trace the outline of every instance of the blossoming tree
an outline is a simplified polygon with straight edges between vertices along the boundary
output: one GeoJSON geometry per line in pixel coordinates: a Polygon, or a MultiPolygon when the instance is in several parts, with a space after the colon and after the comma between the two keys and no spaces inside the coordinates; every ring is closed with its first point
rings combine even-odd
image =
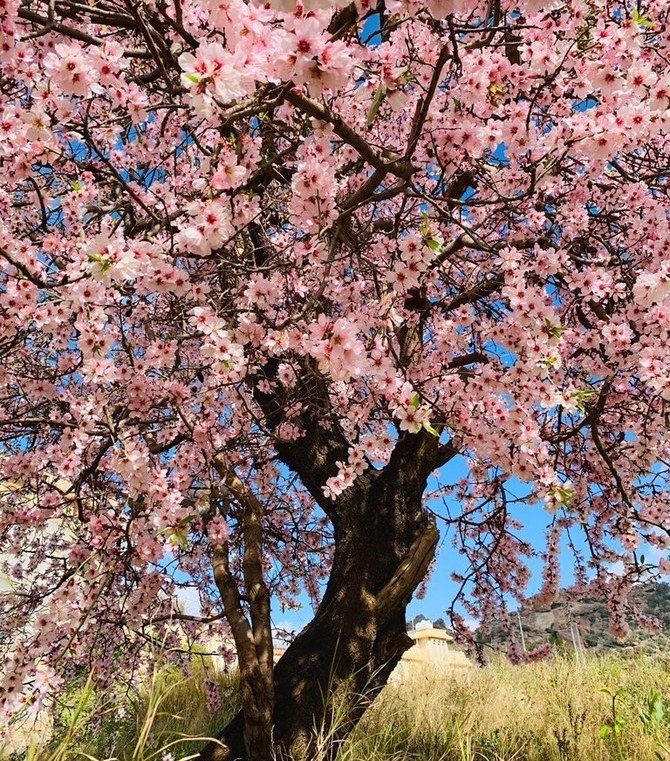
{"type": "MultiPolygon", "coordinates": [[[[575,593],[597,586],[607,596],[616,633],[625,634],[629,586],[643,573],[667,571],[670,366],[670,278],[668,180],[670,145],[670,22],[667,0],[358,0],[345,7],[323,0],[254,2],[221,0],[0,0],[0,450],[2,563],[13,587],[2,599],[0,691],[5,718],[38,705],[77,667],[93,668],[100,685],[134,670],[146,646],[162,640],[175,655],[204,630],[228,628],[240,663],[243,711],[201,757],[267,760],[275,753],[307,757],[328,689],[345,683],[359,694],[379,689],[408,645],[404,608],[429,568],[444,523],[470,568],[459,578],[465,605],[485,622],[504,615],[507,601],[524,598],[532,549],[518,534],[524,512],[547,509],[543,599],[551,599],[559,585],[559,547],[570,545],[576,558],[575,593]],[[292,604],[302,588],[314,597],[317,614],[273,669],[270,599],[292,604]],[[451,488],[460,510],[434,516],[430,490],[447,493],[431,475],[458,456],[468,474],[451,488]],[[198,615],[173,605],[184,584],[200,590],[198,615]],[[528,485],[514,498],[510,483],[528,485]]],[[[344,734],[363,711],[354,707],[344,734]]]]}

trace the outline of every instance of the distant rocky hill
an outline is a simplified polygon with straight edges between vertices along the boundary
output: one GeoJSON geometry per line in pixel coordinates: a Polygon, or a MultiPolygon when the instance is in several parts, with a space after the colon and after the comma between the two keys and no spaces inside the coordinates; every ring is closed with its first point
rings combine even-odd
{"type": "MultiPolygon", "coordinates": [[[[602,599],[586,597],[570,601],[565,593],[560,593],[556,602],[547,607],[531,606],[521,610],[519,614],[527,649],[532,649],[547,642],[559,648],[574,649],[573,641],[589,650],[605,650],[610,649],[644,651],[670,651],[670,585],[650,582],[636,586],[629,597],[644,614],[657,618],[663,623],[663,631],[653,634],[631,622],[631,636],[624,641],[616,640],[609,631],[609,614],[606,603],[602,599]]],[[[507,635],[499,626],[477,631],[480,641],[500,646],[505,646],[507,635]]],[[[512,622],[518,626],[517,616],[513,613],[512,622]]]]}

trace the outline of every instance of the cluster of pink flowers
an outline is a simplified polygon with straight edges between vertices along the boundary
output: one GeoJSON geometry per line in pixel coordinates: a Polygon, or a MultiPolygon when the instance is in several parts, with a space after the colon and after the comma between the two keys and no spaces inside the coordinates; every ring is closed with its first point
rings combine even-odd
{"type": "Polygon", "coordinates": [[[334,168],[326,143],[322,138],[303,149],[304,160],[298,164],[292,182],[292,195],[289,208],[295,219],[299,219],[306,232],[316,233],[330,226],[335,217],[338,185],[334,175],[334,168]]]}
{"type": "Polygon", "coordinates": [[[204,686],[206,701],[208,708],[211,712],[217,712],[221,707],[222,703],[221,688],[219,684],[212,679],[205,679],[204,686]]]}
{"type": "Polygon", "coordinates": [[[335,381],[347,381],[353,377],[361,374],[366,355],[365,346],[359,338],[359,330],[355,323],[344,317],[331,321],[322,315],[316,325],[312,326],[312,338],[314,342],[311,353],[318,360],[320,368],[331,376],[335,381]]]}
{"type": "Polygon", "coordinates": [[[202,117],[211,116],[215,111],[218,103],[225,104],[243,96],[253,85],[253,81],[243,75],[244,58],[231,52],[217,42],[200,44],[195,55],[190,53],[183,53],[178,60],[182,71],[181,82],[189,94],[189,102],[195,113],[202,117]]]}

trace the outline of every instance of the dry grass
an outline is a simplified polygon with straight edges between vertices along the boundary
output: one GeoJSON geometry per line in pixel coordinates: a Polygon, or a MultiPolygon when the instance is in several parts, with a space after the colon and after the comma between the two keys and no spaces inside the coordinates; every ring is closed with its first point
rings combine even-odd
{"type": "Polygon", "coordinates": [[[24,754],[4,754],[0,745],[0,761],[85,761],[161,761],[163,757],[178,760],[195,757],[199,748],[220,728],[226,725],[239,709],[237,676],[217,673],[208,667],[206,677],[218,685],[222,700],[219,708],[212,710],[208,704],[204,687],[205,672],[197,664],[191,676],[185,676],[173,667],[157,668],[138,689],[112,699],[94,693],[89,680],[83,687],[73,690],[69,696],[61,696],[63,705],[55,722],[52,736],[36,738],[24,754]]]}
{"type": "MultiPolygon", "coordinates": [[[[366,714],[362,722],[340,748],[340,761],[649,761],[670,760],[670,710],[664,710],[661,695],[670,699],[670,660],[655,658],[622,659],[613,656],[588,659],[581,665],[566,657],[519,667],[502,660],[484,669],[474,669],[464,677],[434,670],[415,673],[407,682],[390,684],[366,714]]],[[[36,747],[24,757],[31,761],[52,761],[117,759],[124,761],[158,761],[168,752],[176,759],[190,758],[202,741],[183,739],[209,737],[222,727],[237,708],[234,683],[228,677],[219,677],[222,689],[229,697],[214,715],[207,709],[201,674],[185,679],[172,669],[159,671],[139,692],[125,699],[120,716],[118,704],[105,704],[84,689],[74,695],[72,707],[61,717],[63,726],[48,749],[36,747]]],[[[313,761],[326,761],[328,743],[334,731],[343,720],[351,697],[333,696],[329,726],[321,727],[313,761]]]]}
{"type": "Polygon", "coordinates": [[[622,661],[610,657],[603,659],[588,659],[582,666],[565,657],[518,667],[502,660],[485,669],[475,670],[463,677],[425,670],[406,683],[389,686],[347,744],[345,756],[348,761],[509,761],[644,761],[670,758],[659,743],[670,738],[670,716],[664,713],[652,727],[641,720],[639,712],[647,710],[650,699],[655,692],[670,697],[670,662],[647,659],[622,661]]]}

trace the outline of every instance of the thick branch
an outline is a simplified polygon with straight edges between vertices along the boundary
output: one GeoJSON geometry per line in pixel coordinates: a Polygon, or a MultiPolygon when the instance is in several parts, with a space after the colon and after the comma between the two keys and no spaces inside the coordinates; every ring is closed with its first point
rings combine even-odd
{"type": "MultiPolygon", "coordinates": [[[[57,32],[69,38],[79,40],[97,46],[103,46],[104,40],[72,27],[66,25],[59,22],[51,21],[46,17],[40,15],[22,6],[18,11],[18,16],[24,20],[41,25],[44,30],[57,32]]],[[[138,49],[128,49],[123,52],[123,56],[129,58],[138,58],[149,59],[153,57],[149,51],[138,49]]]]}
{"type": "Polygon", "coordinates": [[[504,282],[501,277],[495,276],[476,284],[473,288],[460,293],[445,304],[441,311],[444,313],[450,312],[462,306],[475,303],[493,294],[503,286],[504,282]]]}
{"type": "Polygon", "coordinates": [[[377,595],[377,615],[379,622],[384,622],[400,605],[408,602],[416,588],[424,578],[434,554],[439,538],[439,533],[434,522],[430,522],[426,527],[416,538],[409,551],[407,556],[398,567],[389,581],[377,595]]]}
{"type": "Polygon", "coordinates": [[[214,579],[224,606],[224,610],[234,638],[240,665],[252,662],[255,658],[255,651],[251,627],[244,613],[237,585],[229,565],[229,556],[228,541],[220,543],[213,542],[212,547],[214,579]]]}
{"type": "Polygon", "coordinates": [[[270,595],[263,574],[263,545],[264,533],[263,524],[264,506],[252,491],[244,484],[231,467],[226,464],[222,457],[218,457],[215,462],[217,470],[222,477],[224,484],[242,507],[242,527],[244,542],[243,573],[250,609],[253,638],[257,661],[261,668],[272,670],[273,660],[273,649],[270,619],[270,595]]]}
{"type": "Polygon", "coordinates": [[[413,170],[412,163],[405,159],[388,162],[376,151],[370,146],[368,142],[357,133],[338,116],[324,106],[292,89],[287,93],[286,98],[290,103],[304,113],[331,125],[335,134],[356,150],[366,161],[377,169],[393,174],[402,179],[407,180],[411,177],[413,170]]]}

